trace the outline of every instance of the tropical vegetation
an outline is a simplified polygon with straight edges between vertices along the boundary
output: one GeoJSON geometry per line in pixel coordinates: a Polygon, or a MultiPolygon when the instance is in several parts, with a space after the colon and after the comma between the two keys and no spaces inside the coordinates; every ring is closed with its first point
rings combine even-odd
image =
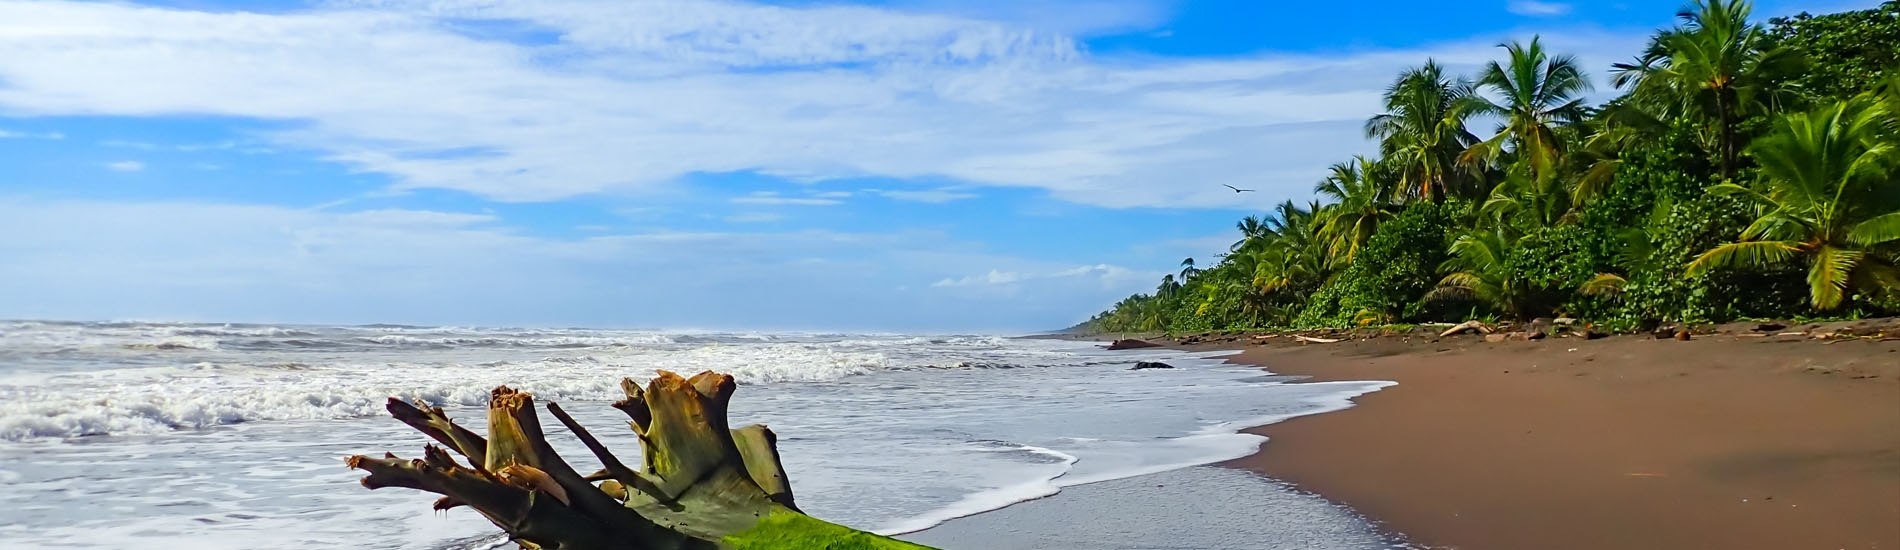
{"type": "Polygon", "coordinates": [[[1153,292],[1128,297],[1084,324],[1094,331],[1186,332],[1229,329],[1333,327],[1412,322],[1575,316],[1618,330],[1678,322],[1716,322],[1744,318],[1838,318],[1900,314],[1900,0],[1867,10],[1756,20],[1746,0],[1698,0],[1680,12],[1677,26],[1657,32],[1634,60],[1610,66],[1609,100],[1592,105],[1590,72],[1573,57],[1549,50],[1541,39],[1502,44],[1500,59],[1463,78],[1431,59],[1397,76],[1364,129],[1379,153],[1337,163],[1317,185],[1313,202],[1287,201],[1238,223],[1239,239],[1211,265],[1187,260],[1153,292]]]}

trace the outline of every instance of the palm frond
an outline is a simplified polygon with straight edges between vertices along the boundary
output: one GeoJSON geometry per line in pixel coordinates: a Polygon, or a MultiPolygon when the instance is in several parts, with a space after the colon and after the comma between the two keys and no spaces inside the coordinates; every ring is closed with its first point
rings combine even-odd
{"type": "Polygon", "coordinates": [[[1579,287],[1579,293],[1590,296],[1614,297],[1621,295],[1628,282],[1624,277],[1608,273],[1600,273],[1579,287]]]}
{"type": "Polygon", "coordinates": [[[1860,222],[1852,227],[1847,237],[1848,242],[1859,246],[1870,247],[1900,240],[1900,210],[1873,217],[1860,222]]]}
{"type": "Polygon", "coordinates": [[[1796,243],[1777,241],[1749,241],[1721,245],[1702,254],[1688,265],[1686,275],[1691,277],[1704,275],[1716,268],[1731,267],[1763,268],[1783,263],[1795,257],[1799,249],[1796,243]]]}
{"type": "Polygon", "coordinates": [[[1850,278],[1864,256],[1862,252],[1837,248],[1830,246],[1824,246],[1816,251],[1808,278],[1810,288],[1812,305],[1818,310],[1827,311],[1839,306],[1850,283],[1850,278]]]}

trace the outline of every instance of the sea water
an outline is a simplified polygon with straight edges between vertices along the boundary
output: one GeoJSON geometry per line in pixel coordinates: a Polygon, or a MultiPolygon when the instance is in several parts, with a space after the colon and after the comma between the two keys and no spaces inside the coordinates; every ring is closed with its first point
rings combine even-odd
{"type": "MultiPolygon", "coordinates": [[[[1381,382],[1296,384],[1208,355],[1166,350],[1103,352],[1095,343],[972,335],[761,333],[541,329],[0,321],[0,495],[0,539],[66,547],[309,548],[484,548],[506,544],[495,528],[470,510],[430,511],[431,495],[402,489],[364,490],[342,460],[351,454],[418,456],[426,438],[384,414],[387,397],[428,400],[479,431],[489,389],[505,384],[562,405],[627,462],[637,463],[639,444],[611,402],[621,397],[617,382],[669,370],[688,375],[707,369],[733,374],[740,383],[731,412],[733,424],[764,423],[775,429],[799,505],[819,517],[883,533],[913,532],[955,518],[1057,493],[1063,487],[1161,472],[1245,456],[1263,441],[1239,429],[1348,406],[1352,397],[1383,387],[1381,382]],[[1141,360],[1165,361],[1178,369],[1129,370],[1141,360]]],[[[558,423],[546,422],[558,450],[584,472],[598,465],[558,423]]]]}

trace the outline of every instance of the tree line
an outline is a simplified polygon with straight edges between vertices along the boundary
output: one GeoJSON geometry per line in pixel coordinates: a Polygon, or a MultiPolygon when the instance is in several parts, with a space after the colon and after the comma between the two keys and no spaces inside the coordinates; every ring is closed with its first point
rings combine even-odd
{"type": "Polygon", "coordinates": [[[1336,327],[1479,318],[1508,320],[1560,315],[1584,318],[1613,329],[1630,330],[1665,322],[1716,322],[1742,318],[1862,317],[1900,314],[1900,33],[1900,0],[1868,10],[1752,21],[1748,1],[1702,0],[1684,8],[1675,27],[1656,32],[1636,58],[1613,66],[1609,83],[1620,95],[1598,106],[1583,100],[1594,85],[1573,57],[1549,51],[1539,38],[1501,45],[1503,55],[1471,76],[1452,75],[1432,60],[1399,74],[1384,94],[1384,111],[1366,121],[1365,134],[1379,143],[1379,154],[1334,164],[1315,190],[1319,200],[1286,203],[1237,223],[1240,237],[1212,266],[1186,260],[1152,292],[1130,296],[1081,326],[1091,331],[1194,331],[1286,327],[1336,327]],[[1486,120],[1498,121],[1496,133],[1482,136],[1471,127],[1486,120]]]}

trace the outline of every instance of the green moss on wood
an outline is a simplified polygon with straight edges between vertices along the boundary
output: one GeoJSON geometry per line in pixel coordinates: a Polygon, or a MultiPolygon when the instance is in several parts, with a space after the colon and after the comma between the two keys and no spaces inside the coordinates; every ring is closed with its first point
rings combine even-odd
{"type": "Polygon", "coordinates": [[[929,547],[852,529],[786,510],[781,510],[773,513],[758,523],[754,528],[728,536],[722,540],[722,546],[738,550],[925,550],[929,547]]]}

